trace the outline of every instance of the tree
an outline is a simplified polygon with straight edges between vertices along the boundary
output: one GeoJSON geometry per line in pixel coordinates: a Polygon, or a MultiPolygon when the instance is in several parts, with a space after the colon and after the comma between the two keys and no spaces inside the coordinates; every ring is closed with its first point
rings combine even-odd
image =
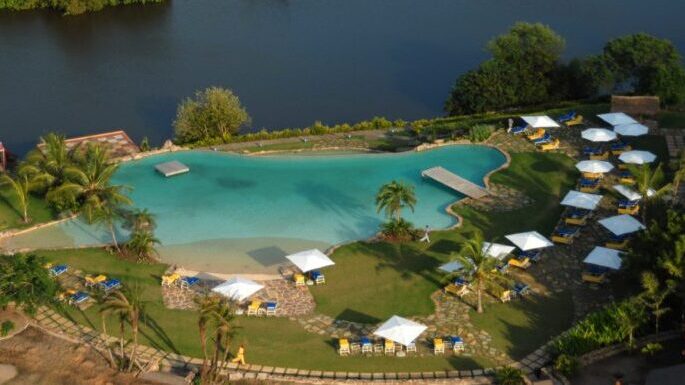
{"type": "Polygon", "coordinates": [[[207,328],[214,316],[218,311],[221,299],[218,296],[210,294],[205,294],[194,298],[194,300],[198,309],[198,328],[203,354],[203,361],[200,373],[200,378],[204,379],[208,377],[208,366],[209,358],[207,348],[207,328]]]}
{"type": "Polygon", "coordinates": [[[153,232],[156,227],[155,215],[147,209],[135,209],[126,213],[125,214],[125,220],[122,226],[132,232],[143,231],[153,232]]]}
{"type": "MultiPolygon", "coordinates": [[[[665,178],[661,164],[658,164],[656,168],[652,169],[647,163],[640,166],[630,165],[629,168],[630,172],[634,175],[636,182],[635,188],[642,196],[642,202],[647,206],[657,200],[661,199],[667,192],[671,191],[672,185],[664,183],[665,178]]],[[[642,217],[644,223],[647,219],[647,207],[642,208],[642,217]]]]}
{"type": "Polygon", "coordinates": [[[18,175],[25,176],[30,180],[41,186],[45,190],[61,185],[65,179],[65,171],[72,164],[71,159],[72,151],[67,150],[64,137],[54,133],[50,133],[42,138],[43,145],[39,148],[29,152],[24,161],[20,164],[18,175]]]}
{"type": "Polygon", "coordinates": [[[660,39],[644,33],[639,33],[622,37],[609,41],[604,48],[604,55],[618,81],[632,86],[635,92],[641,94],[658,95],[664,104],[677,104],[685,100],[685,70],[683,66],[681,57],[672,43],[664,39],[660,39]]]}
{"type": "Polygon", "coordinates": [[[123,219],[123,214],[121,208],[106,201],[97,208],[91,211],[90,212],[89,222],[96,225],[100,225],[106,228],[110,234],[112,241],[112,243],[117,252],[121,252],[116,234],[116,223],[123,219]]]}
{"type": "Polygon", "coordinates": [[[232,302],[221,299],[212,314],[212,319],[214,326],[214,349],[209,370],[208,369],[206,383],[211,384],[218,384],[222,383],[220,379],[221,373],[225,371],[228,364],[230,340],[232,335],[232,331],[231,327],[234,311],[232,302]]]}
{"type": "Polygon", "coordinates": [[[155,245],[162,243],[149,231],[137,230],[132,233],[130,238],[126,244],[126,248],[135,255],[136,255],[139,262],[149,261],[154,253],[155,255],[156,253],[155,245]]]}
{"type": "Polygon", "coordinates": [[[644,323],[646,319],[646,315],[644,305],[636,298],[634,297],[622,302],[616,309],[616,320],[620,329],[628,336],[628,346],[632,348],[634,345],[634,337],[635,333],[644,323]]]}
{"type": "Polygon", "coordinates": [[[23,222],[26,223],[30,222],[28,211],[30,195],[30,191],[32,187],[26,175],[18,176],[14,179],[5,174],[0,177],[0,183],[5,184],[9,184],[13,191],[19,207],[18,210],[21,213],[23,222]]]}
{"type": "Polygon", "coordinates": [[[643,291],[638,298],[642,301],[643,305],[650,310],[655,319],[655,331],[657,335],[659,332],[659,318],[670,310],[668,307],[663,307],[663,303],[670,294],[674,292],[676,284],[673,280],[666,280],[664,287],[663,287],[654,273],[646,271],[642,273],[641,284],[643,291]]]}
{"type": "Polygon", "coordinates": [[[515,89],[509,86],[508,80],[512,74],[509,68],[493,60],[489,60],[481,64],[477,70],[468,71],[457,79],[445,104],[445,110],[451,115],[478,113],[499,110],[516,104],[518,100],[515,89]]]}
{"type": "Polygon", "coordinates": [[[173,123],[176,140],[182,143],[190,143],[205,140],[219,139],[224,141],[239,132],[240,128],[250,123],[250,117],[241,104],[239,99],[231,90],[217,87],[211,87],[201,91],[196,92],[195,99],[186,99],[178,106],[176,118],[173,123]]]}
{"type": "Polygon", "coordinates": [[[507,280],[496,268],[498,260],[488,255],[488,250],[483,250],[483,235],[479,232],[474,232],[472,237],[465,241],[462,246],[460,253],[454,255],[455,260],[462,264],[462,274],[470,277],[475,288],[477,299],[477,313],[483,313],[482,294],[486,287],[496,285],[507,280]]]}
{"type": "Polygon", "coordinates": [[[685,278],[685,211],[671,208],[666,210],[665,215],[654,216],[647,225],[647,229],[641,232],[631,241],[629,253],[627,257],[627,265],[630,271],[636,276],[646,270],[651,269],[655,266],[660,267],[657,276],[662,277],[666,276],[678,280],[685,278]]]}
{"type": "Polygon", "coordinates": [[[608,65],[603,55],[591,55],[587,57],[573,59],[562,69],[565,74],[565,78],[561,81],[555,82],[558,88],[563,88],[559,92],[561,97],[567,97],[573,99],[584,99],[594,97],[600,94],[605,94],[609,92],[613,89],[615,82],[614,75],[608,65]]]}
{"type": "Polygon", "coordinates": [[[522,385],[526,384],[523,378],[523,374],[520,369],[515,368],[507,366],[496,370],[494,374],[495,383],[499,385],[522,385]]]}
{"type": "Polygon", "coordinates": [[[15,255],[4,255],[0,256],[0,308],[3,309],[11,303],[15,303],[19,307],[23,308],[28,314],[33,315],[40,305],[52,303],[54,300],[58,285],[45,267],[46,262],[44,259],[32,254],[17,254],[15,255]]]}
{"type": "MultiPolygon", "coordinates": [[[[145,303],[142,299],[142,293],[139,287],[135,286],[131,289],[126,291],[116,290],[111,292],[105,298],[103,306],[101,311],[119,316],[121,331],[121,351],[122,361],[126,361],[126,355],[123,345],[124,324],[127,320],[131,327],[132,345],[131,351],[127,360],[128,364],[127,370],[131,371],[134,365],[138,342],[138,335],[140,318],[144,310],[145,303]]],[[[127,368],[123,362],[120,368],[127,368]]]]}
{"type": "Polygon", "coordinates": [[[380,187],[376,197],[377,212],[385,211],[386,218],[393,219],[398,222],[401,218],[402,210],[406,207],[410,208],[413,211],[417,201],[416,198],[413,186],[394,180],[380,187]]]}

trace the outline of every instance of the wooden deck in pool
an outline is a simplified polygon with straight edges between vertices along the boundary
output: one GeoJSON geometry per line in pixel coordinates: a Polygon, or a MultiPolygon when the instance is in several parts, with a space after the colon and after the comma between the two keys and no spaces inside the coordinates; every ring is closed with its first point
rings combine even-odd
{"type": "Polygon", "coordinates": [[[422,171],[421,175],[424,177],[429,178],[473,199],[479,199],[488,195],[487,190],[439,166],[422,171]]]}

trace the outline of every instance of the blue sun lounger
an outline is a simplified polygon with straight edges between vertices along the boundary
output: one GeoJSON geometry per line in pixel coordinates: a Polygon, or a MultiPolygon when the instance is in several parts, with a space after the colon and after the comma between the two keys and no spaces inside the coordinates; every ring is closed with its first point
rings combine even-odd
{"type": "Polygon", "coordinates": [[[121,287],[121,283],[119,280],[115,279],[109,279],[99,284],[102,289],[106,292],[108,292],[112,290],[114,290],[121,287]]]}
{"type": "Polygon", "coordinates": [[[552,138],[552,137],[549,133],[545,133],[543,137],[535,140],[532,142],[536,145],[538,145],[550,142],[552,138]]]}
{"type": "Polygon", "coordinates": [[[619,151],[626,150],[629,146],[629,145],[623,142],[619,141],[617,142],[611,143],[610,147],[611,151],[619,151]]]}
{"type": "Polygon", "coordinates": [[[604,153],[604,149],[600,146],[586,146],[584,147],[583,148],[583,155],[589,156],[592,155],[600,155],[604,153]]]}
{"type": "Polygon", "coordinates": [[[576,116],[576,112],[574,111],[570,111],[567,113],[562,115],[557,118],[557,122],[562,123],[569,121],[575,118],[576,116]]]}
{"type": "Polygon", "coordinates": [[[61,265],[57,265],[50,268],[49,271],[52,276],[56,277],[64,273],[68,270],[68,266],[65,264],[59,264],[61,265]]]}
{"type": "Polygon", "coordinates": [[[593,179],[581,178],[579,182],[579,185],[582,187],[594,187],[598,185],[599,184],[599,180],[597,179],[593,179]]]}
{"type": "Polygon", "coordinates": [[[631,208],[636,206],[639,204],[639,200],[632,200],[622,199],[624,200],[619,200],[618,204],[619,208],[631,208]]]}
{"type": "Polygon", "coordinates": [[[528,126],[517,126],[511,128],[510,133],[515,135],[519,134],[523,134],[526,131],[527,127],[528,126]]]}
{"type": "Polygon", "coordinates": [[[180,281],[181,283],[181,287],[190,287],[195,285],[199,283],[200,279],[197,277],[183,276],[180,281]]]}
{"type": "Polygon", "coordinates": [[[533,249],[535,250],[521,251],[518,255],[518,259],[522,260],[526,258],[530,258],[528,259],[533,262],[538,262],[540,258],[541,253],[540,249],[533,249]]]}
{"type": "Polygon", "coordinates": [[[81,291],[79,291],[70,296],[69,302],[73,305],[77,305],[82,303],[88,300],[90,297],[88,293],[81,291]]]}
{"type": "Polygon", "coordinates": [[[470,285],[470,282],[469,282],[465,279],[461,277],[457,277],[454,281],[454,284],[457,286],[466,286],[470,285]]]}
{"type": "Polygon", "coordinates": [[[520,282],[517,282],[513,285],[512,289],[514,293],[520,296],[522,296],[528,293],[530,288],[529,287],[529,286],[525,284],[520,282]]]}

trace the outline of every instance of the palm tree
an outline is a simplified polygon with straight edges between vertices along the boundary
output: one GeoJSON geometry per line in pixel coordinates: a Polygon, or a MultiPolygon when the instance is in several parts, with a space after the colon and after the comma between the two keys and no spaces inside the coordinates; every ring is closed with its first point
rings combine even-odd
{"type": "Polygon", "coordinates": [[[393,218],[398,222],[401,218],[401,213],[403,208],[408,207],[413,211],[417,201],[416,198],[413,186],[394,180],[380,187],[376,197],[377,212],[385,211],[386,217],[393,218]]]}
{"type": "Polygon", "coordinates": [[[134,232],[133,232],[129,240],[126,244],[127,249],[138,257],[138,261],[140,262],[149,260],[152,254],[156,254],[155,244],[160,244],[160,242],[151,232],[139,230],[134,232]]]}
{"type": "MultiPolygon", "coordinates": [[[[142,299],[141,291],[138,286],[135,286],[125,294],[121,290],[116,290],[112,292],[106,297],[104,302],[103,311],[107,311],[120,317],[120,322],[126,321],[130,324],[133,343],[129,359],[128,370],[131,371],[134,365],[138,342],[138,335],[140,318],[144,308],[145,303],[142,299]]],[[[123,326],[121,332],[122,332],[121,347],[122,358],[126,357],[123,347],[123,326]]]]}
{"type": "Polygon", "coordinates": [[[667,280],[664,287],[663,287],[654,273],[647,271],[642,273],[641,282],[643,291],[638,298],[641,300],[645,307],[649,308],[655,319],[655,330],[656,334],[659,334],[659,318],[670,310],[668,307],[662,307],[663,303],[669,295],[675,291],[676,287],[675,281],[671,280],[667,280]]]}
{"type": "Polygon", "coordinates": [[[96,210],[92,211],[90,215],[90,223],[101,225],[107,228],[112,239],[113,245],[118,252],[121,252],[116,235],[116,223],[122,219],[123,214],[119,207],[113,206],[107,203],[103,204],[96,210]]]}
{"type": "Polygon", "coordinates": [[[198,328],[203,354],[203,361],[200,374],[200,379],[206,379],[208,370],[207,365],[208,361],[207,342],[207,328],[209,323],[213,318],[214,314],[216,314],[219,308],[220,298],[214,295],[207,294],[195,297],[194,300],[197,305],[199,317],[198,318],[198,328]]]}
{"type": "Polygon", "coordinates": [[[39,306],[53,302],[58,286],[57,282],[50,275],[47,269],[44,268],[45,260],[35,255],[18,254],[14,255],[0,255],[0,309],[5,308],[9,303],[14,303],[30,315],[34,315],[39,306]]]}
{"type": "MultiPolygon", "coordinates": [[[[101,321],[102,333],[106,336],[108,335],[107,328],[107,324],[106,320],[111,314],[111,309],[104,308],[104,301],[107,295],[102,295],[100,291],[98,291],[95,297],[97,301],[101,306],[99,312],[101,321]]],[[[112,350],[108,341],[105,341],[108,355],[108,359],[111,366],[114,370],[117,366],[113,356],[112,350]]],[[[123,350],[123,342],[122,344],[122,352],[123,350]]]]}
{"type": "Polygon", "coordinates": [[[646,317],[643,304],[633,297],[621,303],[617,308],[616,318],[619,324],[620,330],[628,335],[628,346],[632,348],[634,345],[634,335],[636,330],[644,324],[646,317]]]}
{"type": "Polygon", "coordinates": [[[112,206],[123,205],[131,205],[131,200],[123,193],[128,187],[110,184],[111,178],[118,168],[117,164],[111,163],[106,151],[103,147],[96,145],[88,145],[84,155],[80,156],[77,166],[70,166],[65,169],[65,174],[67,181],[46,195],[49,201],[54,197],[64,195],[71,196],[78,200],[88,221],[92,221],[93,213],[107,204],[112,206]]]}
{"type": "Polygon", "coordinates": [[[675,205],[678,201],[678,196],[680,189],[681,184],[685,179],[685,149],[681,153],[678,169],[675,174],[673,180],[673,186],[674,198],[672,203],[675,205]]]}
{"type": "Polygon", "coordinates": [[[19,174],[28,177],[29,179],[41,184],[46,189],[62,184],[65,179],[65,171],[71,164],[71,158],[72,152],[68,150],[63,136],[54,133],[50,133],[42,138],[44,145],[39,149],[31,151],[19,168],[19,174]]]}
{"type": "Polygon", "coordinates": [[[459,254],[454,255],[455,259],[463,265],[462,269],[463,273],[471,277],[477,296],[477,313],[483,313],[482,294],[486,286],[495,285],[508,280],[496,269],[498,260],[488,255],[488,250],[483,250],[483,235],[479,232],[475,232],[472,238],[465,241],[459,254]]]}
{"type": "MultiPolygon", "coordinates": [[[[644,164],[639,167],[634,165],[629,166],[631,173],[635,176],[636,182],[635,186],[638,192],[642,195],[642,199],[646,206],[655,201],[662,198],[664,194],[671,190],[672,186],[673,185],[664,183],[665,178],[664,174],[661,163],[654,170],[648,164],[644,164]]],[[[645,223],[647,219],[647,211],[645,206],[642,211],[642,219],[645,223]]]]}
{"type": "Polygon", "coordinates": [[[213,314],[213,319],[215,323],[215,343],[214,354],[210,370],[209,377],[211,383],[219,383],[219,374],[226,369],[228,362],[230,339],[232,335],[231,327],[234,311],[232,303],[222,299],[213,314]],[[220,356],[221,360],[219,361],[220,356]]]}
{"type": "Polygon", "coordinates": [[[129,229],[134,233],[137,231],[145,231],[149,232],[153,231],[156,227],[155,215],[148,211],[148,209],[135,209],[127,213],[126,220],[124,224],[125,228],[129,229]]]}
{"type": "Polygon", "coordinates": [[[27,224],[30,220],[28,215],[29,199],[29,193],[32,187],[26,175],[16,177],[15,180],[6,174],[1,176],[0,182],[3,184],[9,184],[11,187],[17,199],[23,222],[27,224]]]}

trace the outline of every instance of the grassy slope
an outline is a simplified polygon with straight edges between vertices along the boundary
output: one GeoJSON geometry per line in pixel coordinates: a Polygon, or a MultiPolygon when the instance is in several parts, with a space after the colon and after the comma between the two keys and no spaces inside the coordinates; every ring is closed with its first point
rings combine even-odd
{"type": "Polygon", "coordinates": [[[16,196],[13,191],[9,186],[2,186],[0,189],[0,231],[6,229],[27,227],[38,223],[45,222],[54,219],[54,214],[47,204],[43,199],[31,196],[29,203],[29,215],[31,222],[27,224],[23,223],[22,214],[17,203],[16,196]]]}

